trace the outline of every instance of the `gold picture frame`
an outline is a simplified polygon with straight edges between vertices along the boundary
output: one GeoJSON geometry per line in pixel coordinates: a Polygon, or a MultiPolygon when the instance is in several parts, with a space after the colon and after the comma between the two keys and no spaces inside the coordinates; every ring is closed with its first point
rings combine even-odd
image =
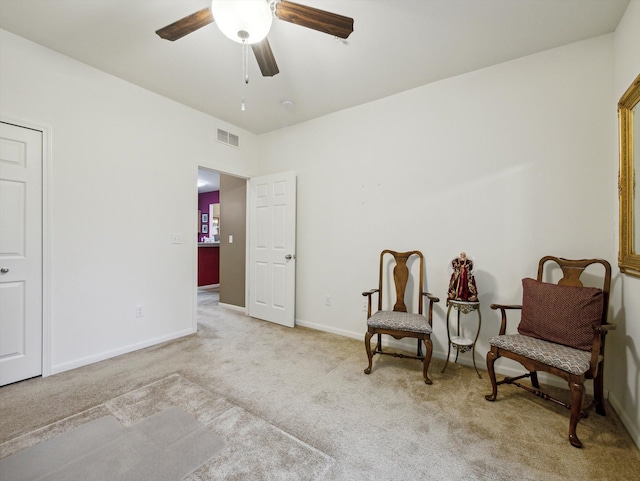
{"type": "Polygon", "coordinates": [[[640,121],[638,117],[640,109],[640,73],[621,98],[618,104],[620,161],[618,181],[620,213],[620,241],[618,259],[618,264],[621,272],[635,276],[640,277],[640,194],[638,190],[634,152],[640,152],[640,121]]]}

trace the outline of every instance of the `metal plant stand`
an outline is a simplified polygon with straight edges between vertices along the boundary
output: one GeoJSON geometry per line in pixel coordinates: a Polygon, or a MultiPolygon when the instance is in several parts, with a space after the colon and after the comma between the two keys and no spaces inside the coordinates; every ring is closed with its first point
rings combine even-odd
{"type": "Polygon", "coordinates": [[[480,379],[482,379],[476,365],[475,356],[475,345],[478,338],[481,326],[481,318],[480,305],[479,301],[472,302],[466,301],[449,300],[447,303],[448,305],[446,323],[447,323],[448,347],[447,359],[442,371],[443,374],[448,364],[452,346],[456,351],[455,362],[457,363],[459,353],[463,353],[471,350],[473,363],[475,369],[480,379]],[[475,311],[477,314],[478,320],[474,338],[464,336],[464,331],[461,325],[461,313],[466,314],[475,311]],[[457,325],[455,335],[452,336],[452,329],[450,321],[450,315],[452,308],[456,310],[457,318],[457,325]]]}

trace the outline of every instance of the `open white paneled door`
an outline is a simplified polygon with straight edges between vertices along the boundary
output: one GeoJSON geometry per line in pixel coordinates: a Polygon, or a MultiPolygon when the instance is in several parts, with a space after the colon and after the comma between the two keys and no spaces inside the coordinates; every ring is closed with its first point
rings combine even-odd
{"type": "Polygon", "coordinates": [[[295,266],[296,218],[296,178],[294,172],[289,172],[253,178],[249,182],[249,296],[249,307],[248,312],[250,316],[291,327],[295,326],[295,266]]]}
{"type": "Polygon", "coordinates": [[[43,220],[42,203],[43,135],[40,131],[0,122],[0,386],[42,374],[43,304],[43,273],[42,224],[43,220]]]}

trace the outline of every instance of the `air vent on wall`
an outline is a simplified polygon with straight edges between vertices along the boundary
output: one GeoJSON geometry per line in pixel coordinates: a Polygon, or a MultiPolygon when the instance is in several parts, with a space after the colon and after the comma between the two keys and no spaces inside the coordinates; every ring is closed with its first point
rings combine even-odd
{"type": "Polygon", "coordinates": [[[217,128],[217,139],[218,141],[234,147],[239,147],[239,136],[230,133],[224,130],[217,128]]]}

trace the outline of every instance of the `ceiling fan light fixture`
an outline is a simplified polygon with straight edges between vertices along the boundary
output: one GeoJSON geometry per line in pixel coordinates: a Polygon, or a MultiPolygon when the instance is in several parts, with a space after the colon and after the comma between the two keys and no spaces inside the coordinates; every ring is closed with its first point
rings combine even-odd
{"type": "Polygon", "coordinates": [[[268,34],[272,24],[273,17],[269,3],[265,0],[212,0],[211,10],[216,24],[224,35],[235,42],[253,44],[262,41],[268,34]]]}

